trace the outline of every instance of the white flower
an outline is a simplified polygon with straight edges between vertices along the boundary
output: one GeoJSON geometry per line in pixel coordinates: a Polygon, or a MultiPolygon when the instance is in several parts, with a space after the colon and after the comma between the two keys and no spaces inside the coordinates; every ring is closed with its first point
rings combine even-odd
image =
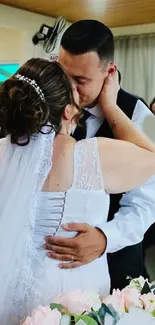
{"type": "Polygon", "coordinates": [[[63,305],[68,311],[69,312],[74,314],[74,313],[79,315],[85,313],[83,312],[87,313],[91,312],[92,308],[94,311],[98,311],[100,309],[101,305],[101,301],[98,294],[90,292],[85,291],[83,292],[80,290],[75,290],[71,291],[59,294],[54,300],[55,303],[63,305]]]}
{"type": "Polygon", "coordinates": [[[98,293],[91,292],[87,292],[87,293],[89,297],[92,302],[92,307],[94,311],[98,311],[101,307],[101,300],[98,293]]]}
{"type": "Polygon", "coordinates": [[[132,279],[128,287],[132,288],[134,287],[138,289],[138,291],[142,292],[141,291],[145,283],[146,281],[150,287],[149,281],[148,283],[148,279],[144,279],[141,275],[139,278],[136,278],[132,279]]]}
{"type": "Polygon", "coordinates": [[[62,316],[60,321],[60,325],[70,325],[71,321],[71,319],[70,315],[65,314],[63,315],[62,316]]]}
{"type": "Polygon", "coordinates": [[[114,324],[114,320],[112,316],[108,314],[106,314],[104,320],[104,325],[113,325],[114,324]]]}
{"type": "Polygon", "coordinates": [[[155,325],[155,318],[149,314],[138,308],[134,308],[130,310],[129,313],[124,314],[121,318],[117,323],[117,325],[155,325]]]}
{"type": "Polygon", "coordinates": [[[140,298],[141,302],[142,301],[144,309],[146,310],[144,311],[150,312],[150,313],[155,311],[155,296],[152,292],[150,293],[141,295],[140,298]]]}

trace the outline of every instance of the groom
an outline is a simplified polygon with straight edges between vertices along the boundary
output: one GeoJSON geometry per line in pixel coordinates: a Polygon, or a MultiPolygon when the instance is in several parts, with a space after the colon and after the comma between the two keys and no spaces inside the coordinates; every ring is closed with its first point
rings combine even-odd
{"type": "MultiPolygon", "coordinates": [[[[127,276],[136,277],[141,275],[145,276],[142,251],[142,242],[144,234],[149,227],[155,220],[155,202],[154,198],[155,188],[155,181],[153,178],[141,187],[127,193],[116,195],[111,195],[108,221],[102,229],[94,228],[86,224],[74,224],[64,225],[65,231],[78,231],[79,235],[74,238],[72,248],[69,248],[69,240],[64,238],[50,237],[47,242],[51,244],[51,258],[63,261],[68,261],[72,259],[72,263],[69,262],[64,264],[64,268],[74,268],[88,263],[102,255],[104,252],[108,253],[108,261],[112,288],[118,288],[122,289],[127,283],[127,276]]],[[[113,138],[112,132],[102,114],[97,104],[99,94],[100,94],[105,79],[109,74],[111,77],[116,69],[114,62],[114,41],[112,33],[108,27],[98,21],[90,20],[83,20],[72,24],[65,32],[62,38],[59,58],[59,62],[62,64],[78,91],[80,96],[80,106],[86,107],[82,122],[87,127],[82,129],[77,127],[73,136],[78,140],[85,137],[106,137],[113,138]]],[[[120,89],[118,95],[117,104],[124,112],[139,128],[144,129],[145,120],[154,118],[148,109],[140,99],[120,89]]]]}

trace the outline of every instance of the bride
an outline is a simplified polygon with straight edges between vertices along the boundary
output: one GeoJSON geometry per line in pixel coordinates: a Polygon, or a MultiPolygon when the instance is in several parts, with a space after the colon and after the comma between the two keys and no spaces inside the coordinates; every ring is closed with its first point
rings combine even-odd
{"type": "MultiPolygon", "coordinates": [[[[45,304],[59,293],[64,291],[78,289],[96,291],[102,296],[109,294],[110,282],[106,254],[88,264],[75,269],[65,270],[54,260],[49,259],[43,247],[47,235],[53,235],[65,236],[65,232],[60,225],[68,222],[88,223],[94,227],[101,227],[107,220],[109,205],[109,193],[117,193],[127,191],[139,186],[155,173],[155,147],[147,137],[141,133],[116,105],[116,100],[118,88],[117,73],[111,78],[107,78],[100,96],[100,105],[117,140],[98,138],[84,140],[77,142],[70,136],[73,125],[77,123],[82,112],[78,107],[79,98],[76,89],[72,89],[70,82],[60,64],[40,59],[31,59],[21,67],[14,76],[5,82],[0,90],[0,127],[7,137],[0,141],[0,285],[0,320],[3,325],[17,325],[35,307],[39,304],[45,304]]],[[[77,234],[70,233],[70,237],[77,234]]],[[[71,262],[74,257],[70,256],[71,262]]]]}

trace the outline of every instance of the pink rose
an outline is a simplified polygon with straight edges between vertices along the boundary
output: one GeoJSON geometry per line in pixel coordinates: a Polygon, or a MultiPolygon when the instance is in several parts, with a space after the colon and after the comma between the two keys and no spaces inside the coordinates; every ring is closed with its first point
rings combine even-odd
{"type": "Polygon", "coordinates": [[[116,290],[114,289],[111,296],[110,294],[107,298],[103,299],[103,301],[102,302],[107,305],[112,305],[115,310],[120,313],[120,314],[125,313],[125,301],[123,293],[118,289],[116,290]]]}
{"type": "Polygon", "coordinates": [[[87,292],[83,292],[79,290],[73,290],[75,291],[70,291],[66,293],[59,294],[54,301],[55,303],[62,304],[68,311],[70,313],[79,315],[84,313],[84,312],[88,313],[91,311],[92,307],[95,311],[99,309],[101,305],[101,302],[98,294],[94,294],[87,292]]]}
{"type": "Polygon", "coordinates": [[[127,287],[122,290],[123,297],[124,295],[125,307],[126,311],[127,311],[131,310],[129,309],[133,307],[138,307],[142,308],[142,304],[140,300],[140,294],[136,288],[135,287],[131,288],[130,288],[127,287]]]}
{"type": "Polygon", "coordinates": [[[61,318],[61,314],[57,309],[51,310],[50,307],[46,306],[45,307],[39,306],[32,312],[32,315],[27,317],[23,324],[24,325],[59,325],[60,323],[61,318]]]}
{"type": "Polygon", "coordinates": [[[146,311],[150,312],[151,314],[154,310],[155,312],[155,295],[153,293],[149,293],[147,294],[143,294],[140,298],[142,302],[143,306],[143,307],[145,310],[146,311]]]}

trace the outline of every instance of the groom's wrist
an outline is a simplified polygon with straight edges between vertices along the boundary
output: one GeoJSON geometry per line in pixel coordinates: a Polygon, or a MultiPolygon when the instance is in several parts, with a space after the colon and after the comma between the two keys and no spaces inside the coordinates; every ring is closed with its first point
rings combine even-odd
{"type": "Polygon", "coordinates": [[[97,227],[95,227],[103,236],[102,246],[103,250],[100,256],[98,257],[100,257],[105,253],[107,245],[107,238],[105,234],[102,230],[101,228],[97,227]]]}

